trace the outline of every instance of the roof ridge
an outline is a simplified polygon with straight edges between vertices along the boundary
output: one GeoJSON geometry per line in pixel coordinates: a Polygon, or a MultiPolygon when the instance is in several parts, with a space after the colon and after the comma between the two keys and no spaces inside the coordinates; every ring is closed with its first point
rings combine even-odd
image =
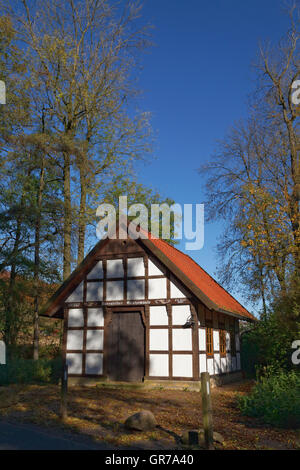
{"type": "MultiPolygon", "coordinates": [[[[224,288],[191,257],[165,240],[158,237],[153,237],[152,234],[139,226],[140,231],[144,233],[145,237],[138,237],[143,245],[164,264],[169,268],[170,272],[174,274],[207,308],[226,313],[238,316],[238,318],[256,320],[252,314],[224,288]],[[147,238],[150,243],[145,242],[147,238]]],[[[65,297],[79,282],[92,266],[99,253],[109,242],[108,237],[99,241],[79,265],[62,284],[45,306],[42,311],[46,316],[59,315],[65,297]]],[[[127,231],[130,238],[130,230],[127,231]]]]}

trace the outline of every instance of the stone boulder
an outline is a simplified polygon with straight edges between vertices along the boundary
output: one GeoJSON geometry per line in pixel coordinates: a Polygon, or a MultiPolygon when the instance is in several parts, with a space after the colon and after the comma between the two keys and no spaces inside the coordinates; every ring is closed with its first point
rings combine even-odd
{"type": "Polygon", "coordinates": [[[127,418],[125,422],[125,428],[130,430],[141,431],[149,431],[154,429],[157,425],[154,415],[149,411],[147,410],[143,410],[127,418]]]}

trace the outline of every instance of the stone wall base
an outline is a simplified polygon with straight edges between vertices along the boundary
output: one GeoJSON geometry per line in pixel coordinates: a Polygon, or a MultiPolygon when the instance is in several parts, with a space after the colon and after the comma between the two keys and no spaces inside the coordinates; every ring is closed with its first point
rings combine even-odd
{"type": "MultiPolygon", "coordinates": [[[[107,380],[105,377],[99,378],[77,377],[69,377],[69,386],[94,386],[112,388],[144,389],[162,389],[177,390],[200,391],[201,385],[201,381],[167,380],[154,380],[146,379],[142,382],[115,382],[107,380]]],[[[240,381],[243,379],[243,375],[242,371],[238,371],[220,375],[218,376],[211,376],[211,387],[220,387],[223,385],[240,381]]]]}

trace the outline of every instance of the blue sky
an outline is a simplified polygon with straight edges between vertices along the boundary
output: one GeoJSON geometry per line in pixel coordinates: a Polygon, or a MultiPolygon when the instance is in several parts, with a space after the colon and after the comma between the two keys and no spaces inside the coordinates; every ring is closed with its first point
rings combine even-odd
{"type": "MultiPolygon", "coordinates": [[[[140,78],[140,86],[144,92],[140,105],[152,113],[152,125],[156,134],[156,143],[155,148],[156,160],[139,169],[139,179],[144,183],[158,189],[161,194],[172,198],[178,203],[201,203],[204,199],[204,182],[197,172],[200,165],[210,159],[218,139],[222,138],[233,123],[247,115],[247,97],[255,85],[255,71],[252,65],[257,57],[258,46],[260,42],[270,41],[275,44],[284,34],[288,25],[288,19],[283,11],[284,5],[282,1],[276,0],[183,0],[146,0],[143,11],[143,20],[154,25],[153,38],[155,45],[142,59],[143,68],[140,78]]],[[[202,250],[188,252],[205,270],[214,275],[218,261],[214,250],[218,237],[221,233],[223,223],[205,224],[205,242],[202,250]]],[[[235,293],[236,298],[244,303],[242,297],[235,293]]],[[[178,247],[184,251],[184,240],[178,247]]]]}

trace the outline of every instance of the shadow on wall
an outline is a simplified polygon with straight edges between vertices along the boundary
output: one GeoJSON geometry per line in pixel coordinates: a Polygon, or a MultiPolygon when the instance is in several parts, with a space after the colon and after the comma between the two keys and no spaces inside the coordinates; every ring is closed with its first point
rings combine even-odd
{"type": "MultiPolygon", "coordinates": [[[[120,348],[118,349],[109,350],[106,355],[106,372],[109,379],[115,381],[142,381],[145,373],[145,352],[138,347],[134,339],[128,338],[126,334],[122,333],[120,337],[120,348]]],[[[84,373],[91,376],[103,374],[103,353],[96,353],[90,352],[86,354],[86,367],[84,373]]],[[[67,359],[69,374],[82,374],[83,359],[83,355],[79,352],[77,353],[68,353],[67,359]]]]}
{"type": "MultiPolygon", "coordinates": [[[[86,346],[87,352],[85,358],[85,367],[84,374],[92,376],[106,374],[110,380],[119,381],[142,381],[145,374],[145,329],[140,312],[133,311],[112,312],[112,319],[108,326],[107,337],[105,348],[105,371],[103,368],[103,353],[98,351],[103,349],[103,330],[87,330],[86,346]]],[[[77,336],[80,332],[81,336],[71,349],[77,349],[79,350],[67,354],[67,361],[69,368],[69,374],[82,374],[83,362],[84,357],[81,351],[83,343],[83,331],[70,331],[77,336]]]]}
{"type": "MultiPolygon", "coordinates": [[[[120,300],[124,299],[124,281],[117,278],[124,278],[123,260],[117,259],[115,260],[108,260],[107,265],[107,281],[106,290],[107,300],[120,300]]],[[[145,279],[128,279],[127,282],[127,296],[128,300],[137,299],[145,299],[145,279]]],[[[138,266],[135,270],[133,265],[130,270],[130,267],[127,274],[129,277],[133,277],[139,275],[138,266]]],[[[144,275],[144,272],[140,274],[144,275]]],[[[143,260],[141,257],[142,262],[143,264],[143,260]]]]}
{"type": "MultiPolygon", "coordinates": [[[[106,293],[107,297],[106,300],[111,301],[124,300],[124,268],[122,259],[116,259],[114,260],[108,260],[107,265],[107,274],[106,293]]],[[[127,282],[127,295],[128,299],[145,299],[145,279],[129,279],[127,282]]],[[[89,277],[93,280],[88,283],[87,296],[87,300],[93,301],[94,300],[100,300],[102,297],[102,290],[103,270],[99,271],[99,280],[97,275],[89,277]]],[[[139,271],[132,266],[127,275],[133,277],[139,275],[139,271]]]]}

